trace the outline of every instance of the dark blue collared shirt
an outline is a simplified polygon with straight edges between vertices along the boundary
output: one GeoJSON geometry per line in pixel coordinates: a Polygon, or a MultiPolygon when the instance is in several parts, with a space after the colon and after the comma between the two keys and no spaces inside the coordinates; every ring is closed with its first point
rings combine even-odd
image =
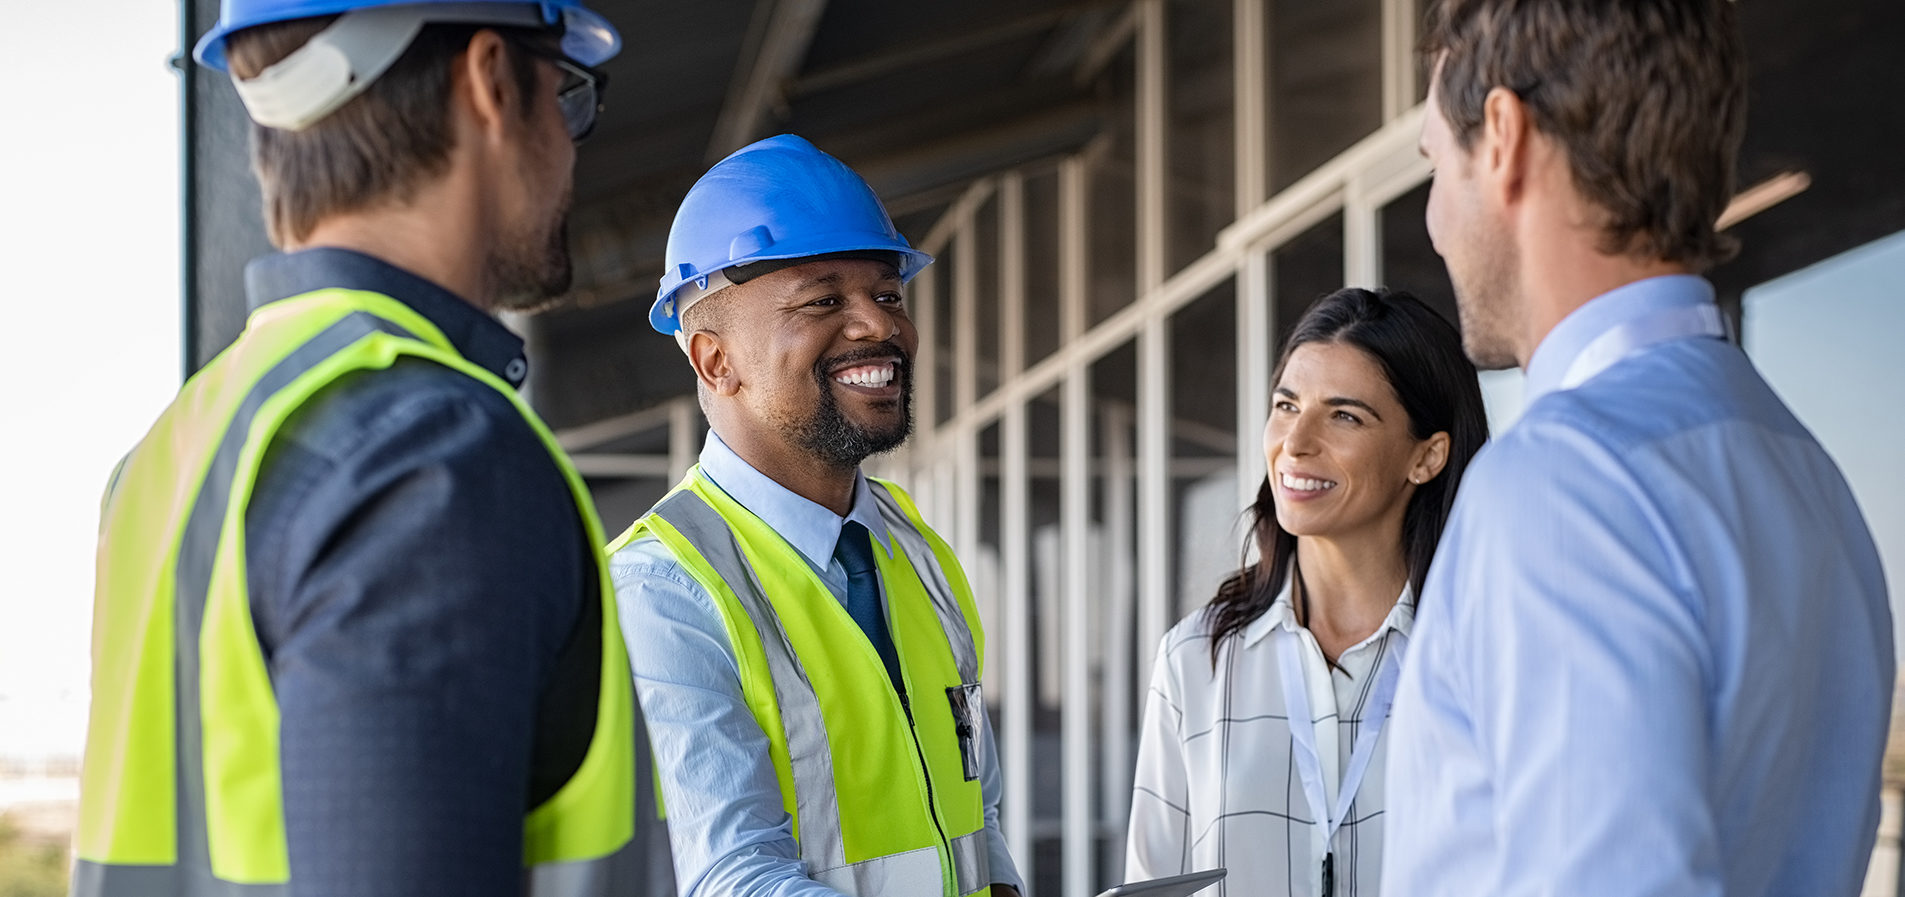
{"type": "MultiPolygon", "coordinates": [[[[491,386],[427,360],[406,358],[386,369],[348,374],[313,397],[287,423],[270,445],[246,518],[249,599],[280,710],[284,805],[294,895],[518,895],[522,892],[524,812],[549,796],[577,769],[593,731],[600,659],[598,562],[573,496],[548,450],[515,407],[491,386]]],[[[522,341],[486,314],[435,284],[365,255],[331,248],[260,258],[246,272],[252,307],[323,288],[362,289],[393,297],[431,320],[465,358],[518,386],[527,372],[522,341]]]]}

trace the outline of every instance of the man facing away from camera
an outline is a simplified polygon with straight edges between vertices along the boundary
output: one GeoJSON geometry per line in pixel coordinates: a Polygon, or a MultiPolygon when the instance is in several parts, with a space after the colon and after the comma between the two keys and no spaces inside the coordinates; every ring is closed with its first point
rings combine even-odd
{"type": "Polygon", "coordinates": [[[1426,224],[1455,284],[1467,352],[1480,367],[1525,369],[1526,413],[1475,460],[1431,571],[1391,726],[1386,892],[1418,896],[1855,895],[1860,889],[1878,818],[1879,773],[1894,675],[1893,627],[1876,549],[1838,468],[1730,341],[1711,286],[1698,274],[1733,251],[1713,226],[1730,199],[1747,98],[1742,43],[1730,0],[1657,0],[1650,2],[1447,0],[1432,10],[1426,42],[1434,67],[1421,148],[1435,168],[1426,224]]]}
{"type": "Polygon", "coordinates": [[[284,253],[255,260],[246,273],[252,311],[238,340],[194,376],[117,472],[103,510],[95,616],[93,694],[76,844],[75,895],[614,895],[634,820],[634,698],[593,507],[582,481],[516,389],[527,372],[522,343],[492,315],[541,305],[568,288],[571,267],[564,234],[575,149],[599,113],[597,65],[620,47],[616,31],[576,0],[226,0],[218,25],[197,47],[199,62],[229,74],[253,121],[251,142],[271,239],[284,253]]]}

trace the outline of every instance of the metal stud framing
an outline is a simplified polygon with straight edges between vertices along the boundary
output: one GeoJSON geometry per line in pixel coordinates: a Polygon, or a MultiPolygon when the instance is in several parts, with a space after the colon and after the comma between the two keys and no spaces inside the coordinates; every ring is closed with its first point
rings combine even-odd
{"type": "Polygon", "coordinates": [[[1422,111],[1413,101],[1412,3],[1384,0],[1384,116],[1388,124],[1275,196],[1268,195],[1265,159],[1276,148],[1268,127],[1266,0],[1233,0],[1236,219],[1195,262],[1167,271],[1168,4],[1163,0],[1134,0],[1119,38],[1136,47],[1134,218],[1132,223],[1095,220],[1089,206],[1092,165],[1104,164],[1102,144],[1059,162],[1057,258],[1028,258],[1023,173],[1011,172],[979,182],[955,203],[919,244],[952,264],[951,296],[938,295],[923,279],[912,294],[922,333],[921,371],[931,371],[928,346],[952,348],[954,403],[949,420],[937,426],[929,379],[921,377],[921,433],[893,471],[915,483],[928,518],[950,525],[961,550],[977,549],[979,485],[991,470],[1000,477],[1000,609],[989,634],[1003,641],[999,735],[1007,787],[1003,824],[1020,871],[1033,881],[1035,847],[1042,836],[1059,839],[1061,895],[1082,897],[1117,882],[1129,796],[1134,695],[1148,681],[1152,652],[1184,598],[1172,595],[1172,477],[1235,465],[1240,503],[1252,501],[1265,470],[1260,435],[1270,396],[1273,250],[1332,215],[1342,212],[1346,281],[1375,284],[1381,278],[1380,207],[1428,176],[1414,149],[1422,111]],[[1194,433],[1172,419],[1169,326],[1173,313],[1232,277],[1236,282],[1237,426],[1235,433],[1194,433]],[[1031,481],[1035,467],[1060,481],[1056,618],[1060,684],[1058,817],[1033,813],[1035,700],[1034,581],[1031,481]],[[999,386],[982,395],[977,377],[976,290],[996,287],[976,282],[973,211],[996,196],[999,219],[999,386]],[[1137,301],[1089,326],[1090,247],[1099,226],[1136,226],[1137,301]],[[1028,302],[1052,300],[1025,294],[1026,272],[1032,264],[1058,267],[1060,347],[1026,368],[1022,327],[1028,302]],[[1107,354],[1136,341],[1137,405],[1094,404],[1090,367],[1107,354]],[[1060,397],[1060,458],[1035,465],[1030,457],[1030,403],[1056,388],[1060,397]],[[1172,436],[1218,443],[1231,460],[1174,461],[1172,436]],[[937,301],[953,301],[951,341],[932,333],[937,301]],[[997,423],[1000,458],[979,458],[977,437],[997,423]],[[1093,486],[1102,487],[1094,518],[1093,486]]]}

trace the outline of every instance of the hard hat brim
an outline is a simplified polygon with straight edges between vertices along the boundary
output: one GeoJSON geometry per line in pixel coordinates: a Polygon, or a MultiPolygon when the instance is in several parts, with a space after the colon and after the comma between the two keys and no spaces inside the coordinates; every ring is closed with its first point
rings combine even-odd
{"type": "MultiPolygon", "coordinates": [[[[900,258],[899,275],[902,283],[908,283],[934,260],[931,255],[903,244],[896,244],[882,236],[859,241],[843,241],[838,234],[824,234],[785,242],[776,246],[777,251],[747,258],[742,264],[833,256],[841,252],[862,251],[894,252],[900,258]]],[[[691,279],[684,279],[663,285],[649,312],[650,327],[663,334],[674,334],[680,330],[677,312],[672,300],[691,279]]]]}

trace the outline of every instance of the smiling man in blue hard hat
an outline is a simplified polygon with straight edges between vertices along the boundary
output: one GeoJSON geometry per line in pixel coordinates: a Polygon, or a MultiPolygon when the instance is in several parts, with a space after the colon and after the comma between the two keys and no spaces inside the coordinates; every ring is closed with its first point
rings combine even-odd
{"type": "Polygon", "coordinates": [[[246,275],[253,310],[238,340],[195,375],[115,474],[103,508],[95,614],[93,701],[83,777],[73,892],[79,895],[608,895],[625,869],[633,820],[633,696],[594,510],[579,477],[516,390],[527,370],[521,342],[492,317],[498,310],[534,308],[567,289],[571,271],[564,233],[575,147],[599,113],[600,64],[619,49],[617,32],[576,0],[225,0],[219,23],[197,46],[199,62],[229,74],[252,120],[253,161],[276,254],[253,262],[246,275]]]}
{"type": "Polygon", "coordinates": [[[870,188],[851,169],[797,137],[783,135],[748,146],[714,166],[689,192],[674,220],[652,326],[676,338],[696,374],[698,394],[712,430],[697,468],[611,547],[611,566],[668,812],[676,875],[686,897],[1016,895],[1020,882],[997,823],[1001,776],[980,690],[983,634],[969,585],[956,559],[899,487],[861,474],[863,460],[901,445],[909,434],[917,334],[903,298],[906,283],[932,260],[902,239],[870,188]]]}

